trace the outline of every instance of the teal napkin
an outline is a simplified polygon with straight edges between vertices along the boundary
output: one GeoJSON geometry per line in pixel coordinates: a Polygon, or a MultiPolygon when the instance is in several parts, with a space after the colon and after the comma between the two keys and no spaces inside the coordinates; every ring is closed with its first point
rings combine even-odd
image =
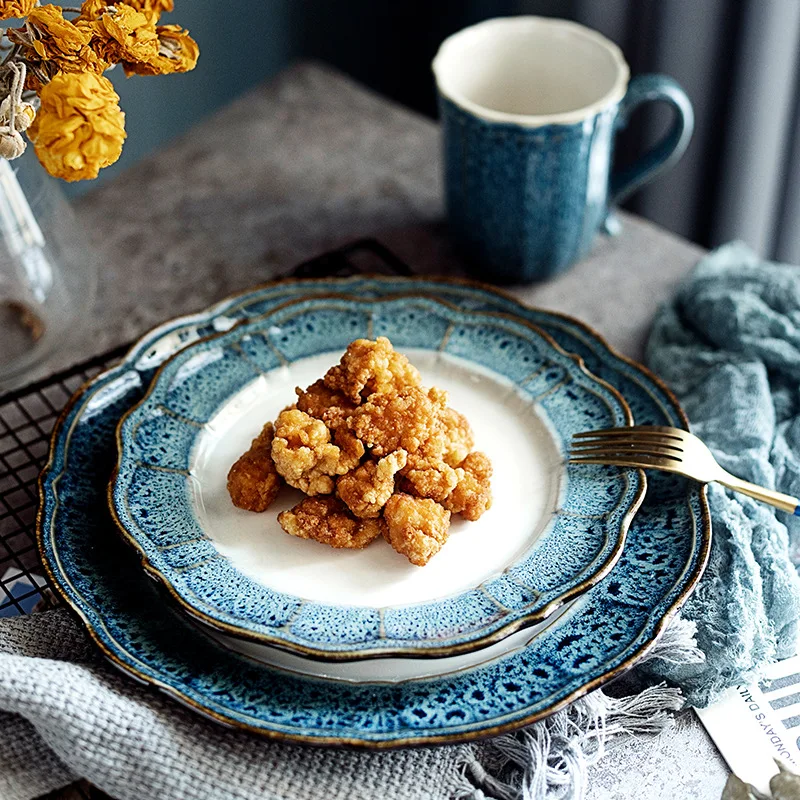
{"type": "MultiPolygon", "coordinates": [[[[742,243],[731,243],[715,251],[701,261],[670,304],[659,311],[648,343],[646,361],[676,392],[690,420],[692,430],[708,445],[723,467],[741,478],[800,497],[800,268],[763,261],[742,243]]],[[[693,705],[706,706],[725,688],[756,679],[765,663],[795,654],[800,616],[800,519],[713,485],[708,488],[714,534],[710,562],[698,587],[683,609],[683,616],[696,622],[698,643],[706,655],[706,664],[685,666],[661,664],[660,673],[681,685],[693,705]]]]}

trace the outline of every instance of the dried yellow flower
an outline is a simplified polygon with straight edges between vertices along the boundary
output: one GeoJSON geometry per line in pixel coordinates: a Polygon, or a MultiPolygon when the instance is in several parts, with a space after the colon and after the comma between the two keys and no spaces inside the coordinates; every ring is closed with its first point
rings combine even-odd
{"type": "MultiPolygon", "coordinates": [[[[162,12],[171,12],[174,8],[174,0],[122,0],[124,4],[131,7],[135,10],[144,13],[150,18],[157,20],[162,12]]],[[[107,10],[108,6],[122,4],[111,0],[84,0],[81,7],[81,16],[87,19],[94,20],[107,10]]]]}
{"type": "Polygon", "coordinates": [[[166,25],[156,27],[159,44],[159,49],[156,57],[145,62],[131,63],[124,63],[125,75],[157,75],[188,72],[195,68],[199,57],[199,47],[186,30],[177,25],[166,25]]]}
{"type": "Polygon", "coordinates": [[[58,75],[42,88],[40,95],[41,106],[28,133],[41,163],[51,175],[70,181],[96,178],[100,169],[115,162],[119,157],[125,137],[124,115],[119,106],[119,98],[109,80],[102,76],[89,72],[58,75]]]}
{"type": "Polygon", "coordinates": [[[84,0],[81,6],[81,13],[76,23],[77,24],[84,20],[96,20],[101,14],[106,12],[109,4],[108,0],[84,0]]]}
{"type": "Polygon", "coordinates": [[[23,27],[18,29],[7,29],[7,35],[14,43],[22,45],[25,51],[25,57],[32,68],[39,69],[46,79],[60,72],[77,72],[86,71],[101,72],[109,65],[100,61],[90,46],[90,34],[64,18],[61,7],[53,5],[35,6],[30,12],[23,27]]]}
{"type": "Polygon", "coordinates": [[[174,10],[174,0],[125,0],[126,3],[143,12],[153,12],[159,15],[164,12],[170,12],[174,10]]]}
{"type": "Polygon", "coordinates": [[[14,18],[19,18],[27,16],[36,4],[36,0],[0,0],[0,20],[4,20],[14,18]]]}
{"type": "Polygon", "coordinates": [[[105,9],[96,20],[79,19],[77,23],[80,29],[90,34],[92,47],[99,57],[109,63],[128,62],[136,63],[157,58],[159,48],[159,41],[154,22],[143,13],[134,9],[131,5],[119,3],[105,9]]]}

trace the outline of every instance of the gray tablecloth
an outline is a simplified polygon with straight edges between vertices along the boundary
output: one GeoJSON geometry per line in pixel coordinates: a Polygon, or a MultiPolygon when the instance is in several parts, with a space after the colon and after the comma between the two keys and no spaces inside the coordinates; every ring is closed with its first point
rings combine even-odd
{"type": "Polygon", "coordinates": [[[30,800],[36,795],[70,783],[76,777],[84,777],[121,800],[148,798],[171,800],[369,800],[373,798],[449,800],[465,785],[462,770],[470,748],[466,746],[395,751],[389,754],[316,748],[272,743],[248,734],[231,731],[182,708],[158,693],[124,677],[99,658],[78,624],[64,608],[0,622],[0,709],[20,715],[0,714],[0,796],[5,800],[30,800]]]}
{"type": "MultiPolygon", "coordinates": [[[[143,686],[118,673],[96,653],[79,624],[65,608],[18,618],[0,619],[0,796],[5,800],[28,800],[82,776],[120,800],[318,800],[544,800],[560,789],[565,800],[583,798],[591,765],[599,761],[614,738],[652,735],[673,729],[671,713],[682,706],[680,691],[664,686],[630,686],[631,694],[614,697],[599,689],[517,734],[508,734],[479,743],[380,752],[292,745],[225,728],[177,705],[151,687],[143,686]]],[[[690,643],[694,627],[680,622],[672,626],[644,660],[676,655],[675,642],[690,643]]],[[[689,645],[682,654],[692,660],[703,656],[689,645]]]]}

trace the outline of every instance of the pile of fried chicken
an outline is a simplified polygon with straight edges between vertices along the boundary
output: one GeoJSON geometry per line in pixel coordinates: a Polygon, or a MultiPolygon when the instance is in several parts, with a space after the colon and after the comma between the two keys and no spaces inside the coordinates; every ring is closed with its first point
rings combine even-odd
{"type": "Polygon", "coordinates": [[[293,536],[316,540],[336,548],[362,548],[381,535],[414,565],[424,566],[443,546],[448,536],[451,514],[459,514],[467,520],[476,520],[491,506],[491,464],[486,454],[473,450],[473,433],[465,417],[447,405],[447,393],[437,388],[424,389],[418,370],[383,337],[373,341],[361,338],[351,343],[338,364],[305,390],[296,389],[297,403],[282,411],[273,425],[270,421],[229,471],[227,487],[235,506],[261,513],[272,503],[284,482],[309,496],[277,518],[282,528],[293,536]]]}

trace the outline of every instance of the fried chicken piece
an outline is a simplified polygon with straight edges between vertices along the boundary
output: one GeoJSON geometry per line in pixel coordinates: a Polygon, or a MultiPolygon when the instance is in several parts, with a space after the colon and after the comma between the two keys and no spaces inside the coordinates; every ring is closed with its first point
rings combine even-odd
{"type": "Polygon", "coordinates": [[[328,370],[323,380],[325,385],[330,389],[341,393],[356,405],[373,393],[392,393],[405,388],[421,385],[421,378],[419,372],[408,360],[405,356],[394,351],[390,341],[385,337],[380,337],[375,341],[364,339],[357,339],[350,344],[338,364],[328,370]]]}
{"type": "Polygon", "coordinates": [[[436,431],[440,423],[438,418],[447,401],[447,393],[434,387],[426,391],[418,387],[409,387],[393,394],[373,394],[347,418],[347,423],[354,434],[376,456],[382,456],[401,448],[410,454],[415,453],[436,431]]]}
{"type": "Polygon", "coordinates": [[[345,474],[356,467],[364,453],[363,445],[347,431],[337,439],[335,444],[330,441],[330,432],[324,423],[297,409],[283,410],[277,419],[271,453],[278,473],[292,486],[311,496],[319,494],[330,494],[334,488],[333,476],[345,474]]]}
{"type": "Polygon", "coordinates": [[[362,549],[382,533],[386,525],[381,519],[358,520],[350,514],[340,499],[331,496],[306,498],[290,510],[282,512],[278,517],[279,524],[290,535],[305,539],[312,539],[335,548],[362,549]]]}
{"type": "Polygon", "coordinates": [[[443,459],[449,466],[454,468],[460,465],[468,455],[474,446],[474,439],[471,427],[466,417],[454,409],[448,407],[444,409],[440,415],[440,419],[446,444],[443,459]]]}
{"type": "Polygon", "coordinates": [[[395,493],[386,504],[383,513],[386,524],[383,535],[395,551],[407,557],[412,564],[423,566],[441,549],[448,536],[450,521],[450,512],[432,500],[418,498],[402,493],[395,493]]]}
{"type": "Polygon", "coordinates": [[[340,451],[339,462],[336,474],[341,475],[346,473],[358,466],[365,454],[365,448],[362,442],[346,427],[342,426],[335,430],[333,438],[335,445],[339,447],[340,451]]]}
{"type": "Polygon", "coordinates": [[[406,464],[407,454],[402,448],[375,462],[369,460],[354,470],[339,478],[336,483],[337,493],[356,517],[363,518],[377,518],[382,508],[393,494],[395,486],[395,474],[406,464]]]}
{"type": "Polygon", "coordinates": [[[468,520],[475,521],[491,506],[492,500],[490,481],[493,469],[489,458],[482,452],[476,451],[469,454],[455,471],[458,475],[458,483],[452,492],[443,502],[444,507],[468,520]]]}
{"type": "Polygon", "coordinates": [[[463,415],[448,406],[440,411],[438,423],[429,437],[422,444],[417,452],[409,456],[406,466],[401,472],[403,478],[401,482],[402,490],[414,496],[429,498],[441,503],[450,495],[457,485],[459,477],[455,468],[465,460],[474,444],[473,434],[469,423],[463,415]]]}
{"type": "Polygon", "coordinates": [[[350,400],[342,393],[327,386],[323,379],[319,379],[303,391],[298,387],[294,390],[298,396],[296,407],[300,410],[321,421],[333,432],[346,422],[346,417],[357,407],[357,403],[350,400]]]}
{"type": "Polygon", "coordinates": [[[425,445],[421,451],[408,457],[406,465],[401,471],[401,479],[400,484],[401,490],[416,497],[429,498],[440,503],[451,494],[458,482],[458,476],[456,470],[451,467],[437,456],[429,457],[425,455],[425,445]]]}
{"type": "Polygon", "coordinates": [[[274,425],[269,421],[264,426],[258,436],[252,440],[251,446],[230,468],[227,478],[227,488],[234,505],[245,510],[257,512],[264,512],[274,500],[283,482],[277,471],[271,455],[271,448],[274,435],[274,425]]]}

